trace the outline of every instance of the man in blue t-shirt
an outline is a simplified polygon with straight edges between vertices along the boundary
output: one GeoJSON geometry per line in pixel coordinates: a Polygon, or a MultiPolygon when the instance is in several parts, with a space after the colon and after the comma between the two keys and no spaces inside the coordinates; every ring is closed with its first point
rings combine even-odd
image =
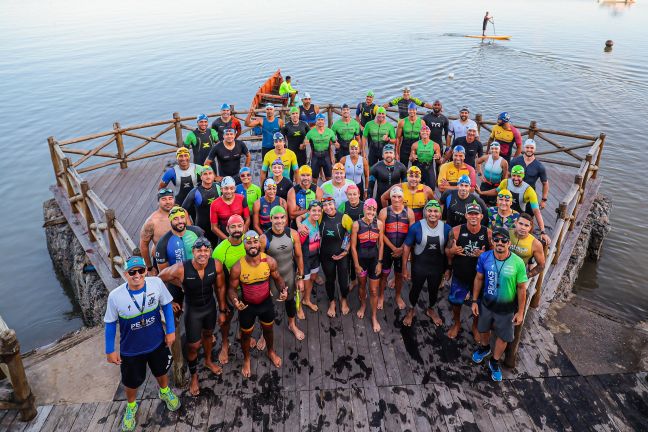
{"type": "Polygon", "coordinates": [[[156,277],[146,277],[146,265],[142,257],[134,256],[127,260],[124,266],[124,278],[128,281],[115,289],[108,295],[107,308],[104,318],[105,326],[105,352],[109,363],[120,365],[122,381],[126,391],[127,405],[122,421],[122,431],[133,431],[136,426],[136,415],[138,407],[136,402],[137,390],[145,381],[147,365],[159,384],[159,396],[166,404],[168,410],[175,411],[180,407],[180,401],[169,387],[167,373],[171,364],[172,356],[169,348],[175,340],[175,330],[173,312],[171,304],[172,298],[162,281],[156,277]],[[120,331],[120,345],[118,353],[114,345],[118,322],[120,331]],[[166,324],[166,332],[160,319],[163,311],[166,324]]]}
{"type": "Polygon", "coordinates": [[[549,185],[545,165],[535,158],[536,142],[532,139],[528,139],[524,142],[523,149],[523,154],[512,159],[509,165],[509,171],[513,166],[520,165],[524,168],[525,175],[523,180],[536,190],[536,194],[540,191],[536,188],[536,180],[540,179],[542,186],[542,198],[539,205],[541,209],[545,208],[549,192],[549,185]]]}

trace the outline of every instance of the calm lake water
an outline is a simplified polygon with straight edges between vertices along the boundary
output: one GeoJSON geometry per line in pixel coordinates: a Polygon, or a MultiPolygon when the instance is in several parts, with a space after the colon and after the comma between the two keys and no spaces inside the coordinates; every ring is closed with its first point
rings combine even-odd
{"type": "Polygon", "coordinates": [[[4,259],[0,263],[0,314],[17,332],[25,349],[45,344],[82,324],[68,295],[55,276],[45,243],[41,203],[51,197],[47,187],[54,181],[45,138],[50,135],[63,139],[110,128],[115,120],[125,125],[169,117],[174,110],[186,115],[215,111],[224,100],[246,108],[258,85],[278,67],[295,78],[297,88],[311,93],[315,102],[357,103],[368,89],[373,89],[379,102],[398,95],[405,83],[413,89],[413,95],[429,100],[441,99],[447,112],[454,114],[463,103],[491,118],[504,109],[523,125],[535,118],[541,126],[594,134],[606,131],[608,139],[602,167],[603,189],[614,200],[613,226],[599,263],[587,265],[578,283],[578,293],[614,307],[634,319],[645,320],[648,303],[644,283],[648,258],[648,227],[641,209],[646,198],[644,124],[648,108],[648,7],[644,0],[630,7],[611,8],[589,0],[533,1],[473,0],[446,2],[328,1],[315,4],[289,0],[284,2],[242,1],[235,10],[201,2],[137,1],[58,1],[4,0],[0,5],[0,127],[1,169],[7,178],[0,185],[5,204],[4,234],[0,239],[4,259]],[[497,33],[514,36],[509,42],[485,43],[460,36],[479,33],[485,4],[495,19],[497,33]],[[603,53],[605,39],[615,40],[614,51],[603,53]]]}

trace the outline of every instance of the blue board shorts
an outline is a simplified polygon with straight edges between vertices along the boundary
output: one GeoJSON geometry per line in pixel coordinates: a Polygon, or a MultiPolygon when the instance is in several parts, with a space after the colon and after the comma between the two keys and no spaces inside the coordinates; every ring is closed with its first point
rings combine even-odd
{"type": "Polygon", "coordinates": [[[457,279],[457,278],[453,276],[451,282],[448,298],[449,302],[453,305],[462,305],[471,298],[469,296],[472,290],[472,287],[470,283],[466,283],[457,279]]]}

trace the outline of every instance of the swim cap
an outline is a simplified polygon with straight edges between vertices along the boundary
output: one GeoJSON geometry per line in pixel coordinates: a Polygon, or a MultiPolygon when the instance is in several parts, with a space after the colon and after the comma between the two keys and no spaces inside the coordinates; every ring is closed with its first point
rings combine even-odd
{"type": "Polygon", "coordinates": [[[286,211],[282,206],[278,205],[274,207],[273,207],[270,212],[270,217],[271,217],[278,214],[286,214],[286,211]]]}
{"type": "Polygon", "coordinates": [[[273,139],[276,143],[278,141],[282,141],[284,140],[284,136],[281,132],[277,132],[273,134],[273,139]]]}
{"type": "Polygon", "coordinates": [[[176,158],[177,158],[182,155],[190,155],[190,150],[185,147],[181,147],[177,149],[176,154],[176,158]]]}
{"type": "Polygon", "coordinates": [[[464,147],[460,145],[457,145],[453,150],[454,153],[461,153],[465,154],[465,152],[466,152],[464,147]]]}
{"type": "Polygon", "coordinates": [[[492,147],[500,148],[500,143],[496,141],[494,141],[489,145],[492,147]]]}
{"type": "Polygon", "coordinates": [[[536,141],[530,138],[524,141],[524,147],[529,146],[533,146],[535,149],[536,145],[536,141]]]}
{"type": "Polygon", "coordinates": [[[284,164],[281,158],[278,158],[274,160],[271,165],[273,166],[275,165],[279,165],[284,166],[284,164]]]}
{"type": "Polygon", "coordinates": [[[251,169],[249,167],[245,166],[243,167],[241,167],[239,171],[239,175],[245,173],[251,173],[251,169]]]}
{"type": "Polygon", "coordinates": [[[403,88],[403,92],[407,92],[405,91],[409,92],[410,90],[411,89],[407,86],[403,88]]]}
{"type": "Polygon", "coordinates": [[[374,97],[374,92],[370,90],[369,90],[366,95],[366,96],[370,97],[374,97]]]}
{"type": "Polygon", "coordinates": [[[248,230],[243,236],[243,240],[246,241],[254,239],[259,239],[259,235],[256,231],[252,230],[248,230]]]}
{"type": "Polygon", "coordinates": [[[351,190],[355,190],[359,192],[359,187],[355,184],[350,184],[346,189],[346,193],[347,193],[351,190]]]}
{"type": "Polygon", "coordinates": [[[511,199],[512,199],[512,194],[509,190],[505,189],[498,191],[498,197],[507,197],[511,199]]]}
{"type": "Polygon", "coordinates": [[[334,164],[332,168],[333,171],[345,171],[345,168],[343,164],[339,162],[338,162],[334,164]]]}
{"type": "Polygon", "coordinates": [[[223,130],[224,134],[232,133],[230,134],[236,134],[236,130],[232,128],[226,128],[223,130]]]}
{"type": "Polygon", "coordinates": [[[265,106],[266,109],[271,108],[269,109],[273,109],[275,108],[273,104],[271,103],[267,103],[265,106]]]}
{"type": "Polygon", "coordinates": [[[467,106],[462,106],[462,109],[461,107],[460,112],[468,112],[468,113],[470,112],[467,106]]]}
{"type": "Polygon", "coordinates": [[[158,200],[162,198],[162,197],[169,196],[173,197],[174,195],[174,191],[171,189],[167,188],[163,188],[158,191],[158,200]]]}
{"type": "Polygon", "coordinates": [[[332,202],[333,201],[334,203],[334,197],[332,195],[326,194],[328,195],[324,195],[322,199],[321,198],[322,203],[332,202]]]}
{"type": "Polygon", "coordinates": [[[417,108],[417,106],[414,102],[410,102],[408,105],[408,110],[412,109],[416,110],[417,108]]]}
{"type": "Polygon", "coordinates": [[[311,95],[309,93],[305,92],[302,98],[303,99],[311,99],[311,95]]]}
{"type": "Polygon", "coordinates": [[[344,103],[341,107],[342,109],[347,108],[349,108],[349,105],[346,103],[344,103]]]}
{"type": "Polygon", "coordinates": [[[224,110],[230,110],[231,108],[229,104],[225,103],[224,102],[221,106],[221,111],[224,110]]]}
{"type": "Polygon", "coordinates": [[[318,113],[316,116],[316,120],[325,120],[326,118],[326,116],[322,113],[318,113]]]}
{"type": "Polygon", "coordinates": [[[359,149],[359,144],[357,140],[354,139],[349,142],[349,147],[358,147],[359,149]]]}
{"type": "Polygon", "coordinates": [[[420,176],[421,175],[421,171],[419,167],[415,166],[411,166],[408,170],[407,173],[416,173],[420,176]]]}
{"type": "Polygon", "coordinates": [[[426,124],[422,122],[421,125],[420,131],[429,131],[431,130],[429,126],[426,124]]]}
{"type": "Polygon", "coordinates": [[[510,116],[508,112],[503,112],[499,114],[498,119],[499,120],[505,123],[511,122],[510,121],[510,116]]]}
{"type": "Polygon", "coordinates": [[[363,209],[364,208],[372,207],[377,209],[378,206],[376,200],[372,198],[368,198],[364,203],[363,209]]]}
{"type": "Polygon", "coordinates": [[[516,165],[512,167],[511,171],[511,175],[518,175],[522,177],[524,177],[525,173],[524,167],[520,165],[516,165]]]}
{"type": "Polygon", "coordinates": [[[471,184],[471,180],[469,176],[464,174],[460,176],[457,182],[457,185],[464,184],[472,185],[471,184]]]}
{"type": "Polygon", "coordinates": [[[386,108],[381,106],[377,108],[376,113],[377,114],[386,114],[386,108]]]}
{"type": "Polygon", "coordinates": [[[210,165],[204,165],[202,166],[198,166],[199,169],[200,167],[200,175],[202,175],[204,173],[209,171],[214,172],[213,167],[210,165]]]}
{"type": "Polygon", "coordinates": [[[183,216],[187,217],[186,211],[185,209],[179,206],[174,206],[169,213],[169,220],[171,221],[176,217],[183,216]]]}
{"type": "Polygon", "coordinates": [[[197,122],[204,121],[208,121],[208,118],[206,114],[199,114],[197,117],[197,122]]]}
{"type": "Polygon", "coordinates": [[[244,224],[244,220],[241,215],[235,214],[228,218],[227,225],[228,226],[239,223],[242,224],[244,224]]]}
{"type": "Polygon", "coordinates": [[[202,236],[197,239],[196,240],[192,246],[192,249],[199,249],[203,247],[211,248],[212,247],[211,243],[206,237],[202,236]]]}
{"type": "Polygon", "coordinates": [[[290,112],[291,114],[294,113],[299,113],[299,108],[295,106],[290,108],[290,112]]]}
{"type": "Polygon", "coordinates": [[[403,191],[401,187],[400,186],[396,186],[392,188],[390,192],[390,198],[396,196],[403,196],[403,191]]]}
{"type": "Polygon", "coordinates": [[[389,144],[388,144],[383,147],[383,151],[382,152],[384,153],[389,151],[393,152],[395,151],[394,146],[395,145],[389,144]]]}
{"type": "Polygon", "coordinates": [[[301,174],[305,174],[312,175],[312,168],[308,165],[302,165],[299,169],[299,173],[301,174]]]}
{"type": "Polygon", "coordinates": [[[440,211],[441,207],[438,201],[433,199],[431,200],[429,200],[424,207],[424,209],[426,209],[434,207],[439,209],[440,211]]]}
{"type": "Polygon", "coordinates": [[[235,181],[232,177],[228,176],[225,176],[221,181],[221,187],[234,186],[235,186],[235,181]]]}
{"type": "Polygon", "coordinates": [[[268,186],[274,186],[276,189],[276,183],[273,178],[269,178],[265,180],[264,185],[264,189],[268,188],[268,186]]]}

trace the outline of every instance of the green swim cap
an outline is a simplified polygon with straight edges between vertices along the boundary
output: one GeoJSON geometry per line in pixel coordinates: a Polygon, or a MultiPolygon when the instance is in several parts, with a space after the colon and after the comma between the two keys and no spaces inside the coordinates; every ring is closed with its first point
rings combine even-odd
{"type": "Polygon", "coordinates": [[[273,207],[270,212],[270,217],[271,217],[278,214],[286,214],[286,211],[282,206],[278,205],[274,207],[273,207]]]}
{"type": "Polygon", "coordinates": [[[293,113],[299,113],[299,108],[295,106],[291,108],[290,111],[291,115],[293,113]]]}
{"type": "Polygon", "coordinates": [[[525,173],[524,167],[520,165],[515,165],[517,166],[513,166],[511,170],[511,175],[518,175],[522,177],[524,177],[525,173]]]}

